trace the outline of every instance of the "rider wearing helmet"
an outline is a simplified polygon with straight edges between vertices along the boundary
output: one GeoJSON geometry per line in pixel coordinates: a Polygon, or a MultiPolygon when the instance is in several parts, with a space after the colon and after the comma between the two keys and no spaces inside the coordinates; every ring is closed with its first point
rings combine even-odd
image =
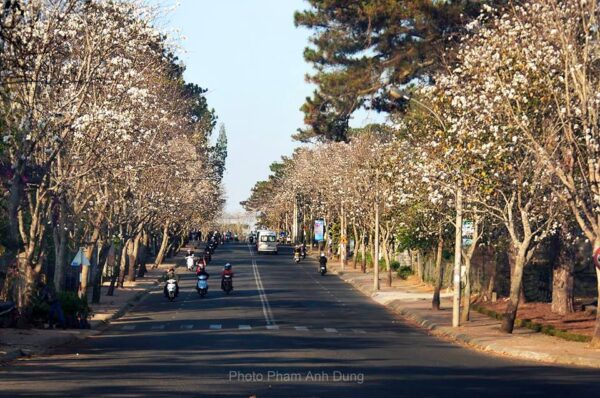
{"type": "Polygon", "coordinates": [[[226,263],[224,266],[222,273],[221,287],[223,290],[224,286],[224,282],[225,276],[229,276],[233,279],[234,273],[232,270],[232,267],[230,263],[226,263]]]}
{"type": "MultiPolygon", "coordinates": [[[[178,284],[179,280],[179,276],[175,273],[175,271],[173,267],[172,267],[163,275],[163,279],[166,283],[169,279],[175,279],[176,283],[174,284],[176,285],[175,296],[177,297],[179,292],[179,288],[178,284]]],[[[164,292],[165,296],[168,296],[168,293],[166,284],[165,283],[164,292]]]]}
{"type": "Polygon", "coordinates": [[[321,252],[319,260],[319,265],[321,266],[325,266],[326,268],[327,261],[327,257],[326,257],[324,252],[321,252]]]}
{"type": "Polygon", "coordinates": [[[207,273],[205,264],[201,263],[199,263],[198,266],[196,273],[197,276],[204,275],[205,275],[207,280],[209,278],[209,274],[207,273]]]}

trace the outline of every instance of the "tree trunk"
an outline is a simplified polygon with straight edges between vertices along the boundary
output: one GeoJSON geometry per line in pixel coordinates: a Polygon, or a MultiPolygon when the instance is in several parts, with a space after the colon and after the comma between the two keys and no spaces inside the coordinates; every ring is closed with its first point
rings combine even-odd
{"type": "Polygon", "coordinates": [[[492,296],[494,291],[495,291],[496,277],[497,271],[497,254],[494,255],[494,256],[488,283],[487,291],[486,295],[487,295],[486,299],[488,300],[492,300],[492,296]]]}
{"type": "Polygon", "coordinates": [[[124,286],[125,277],[127,274],[128,269],[127,264],[128,266],[127,256],[130,244],[131,244],[132,240],[131,238],[128,238],[126,242],[124,243],[121,251],[120,260],[119,272],[118,287],[123,288],[124,286]]]}
{"type": "Polygon", "coordinates": [[[166,252],[168,247],[169,237],[168,228],[169,230],[169,223],[166,223],[163,229],[162,238],[162,240],[158,254],[157,254],[153,268],[158,268],[162,263],[165,257],[166,252]]]}
{"type": "Polygon", "coordinates": [[[465,264],[464,285],[463,283],[464,288],[462,300],[463,300],[461,314],[460,313],[462,323],[468,322],[470,320],[471,290],[471,278],[470,274],[471,264],[471,256],[463,256],[465,264]]]}
{"type": "MultiPolygon", "coordinates": [[[[96,219],[96,225],[93,230],[90,241],[86,246],[84,252],[91,265],[93,254],[100,236],[100,227],[98,226],[100,223],[100,219],[96,219]]],[[[79,290],[79,297],[82,298],[87,297],[87,291],[89,275],[90,266],[82,265],[81,272],[81,282],[79,290]]]]}
{"type": "Polygon", "coordinates": [[[149,249],[149,234],[145,231],[143,231],[142,239],[140,243],[140,246],[138,258],[139,265],[138,272],[138,277],[144,277],[147,270],[146,266],[147,262],[148,255],[149,249]]]}
{"type": "Polygon", "coordinates": [[[440,310],[441,302],[440,295],[442,284],[443,276],[443,272],[442,261],[444,240],[443,239],[443,231],[442,227],[439,227],[438,232],[438,242],[436,255],[435,274],[435,279],[434,292],[432,302],[432,309],[438,311],[440,310]]]}
{"type": "Polygon", "coordinates": [[[103,242],[98,245],[99,247],[96,265],[93,269],[93,273],[92,278],[93,282],[92,299],[92,303],[96,304],[100,303],[101,292],[102,282],[102,277],[104,270],[108,254],[110,250],[110,244],[106,244],[106,242],[103,242]]]}
{"type": "Polygon", "coordinates": [[[67,240],[66,217],[66,207],[61,202],[59,220],[58,225],[54,227],[53,236],[55,251],[54,286],[57,292],[64,290],[65,280],[65,272],[67,265],[67,240]]]}
{"type": "Polygon", "coordinates": [[[108,266],[112,266],[113,268],[111,277],[111,281],[106,296],[113,296],[115,287],[117,283],[119,275],[119,268],[120,258],[121,254],[122,240],[118,243],[118,247],[114,247],[114,242],[113,245],[113,254],[109,253],[109,257],[107,258],[108,266]]]}
{"type": "MultiPolygon", "coordinates": [[[[596,270],[597,282],[598,296],[596,316],[596,323],[592,337],[592,340],[590,344],[591,348],[600,348],[600,268],[597,267],[596,270]]],[[[594,246],[595,250],[600,247],[600,242],[596,242],[594,246]]]]}
{"type": "Polygon", "coordinates": [[[420,249],[419,248],[416,252],[417,273],[417,275],[420,281],[424,281],[424,266],[423,255],[420,249]]]}
{"type": "Polygon", "coordinates": [[[136,271],[136,267],[139,251],[141,237],[142,233],[138,232],[135,237],[131,244],[127,254],[128,254],[128,270],[127,281],[131,282],[135,281],[136,271]]]}
{"type": "Polygon", "coordinates": [[[363,229],[361,240],[361,268],[363,273],[366,273],[367,269],[366,258],[366,241],[365,243],[366,235],[366,231],[363,229]]]}
{"type": "Polygon", "coordinates": [[[352,225],[354,241],[353,256],[353,269],[356,270],[357,268],[357,257],[359,249],[359,243],[360,245],[358,231],[356,225],[353,223],[352,225]]]}
{"type": "Polygon", "coordinates": [[[554,259],[553,266],[552,293],[552,301],[551,308],[552,312],[562,315],[569,313],[574,312],[574,258],[573,253],[569,246],[564,240],[564,227],[553,242],[556,250],[556,255],[554,259]]]}
{"type": "Polygon", "coordinates": [[[514,328],[517,312],[522,293],[522,283],[523,271],[526,260],[526,256],[525,249],[521,247],[520,249],[511,248],[514,264],[514,268],[511,275],[510,292],[509,298],[501,327],[501,330],[507,333],[512,333],[514,328]]]}

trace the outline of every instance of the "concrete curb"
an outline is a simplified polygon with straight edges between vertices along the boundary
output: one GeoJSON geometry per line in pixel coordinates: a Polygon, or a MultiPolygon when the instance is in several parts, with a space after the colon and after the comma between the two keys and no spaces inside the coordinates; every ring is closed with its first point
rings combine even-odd
{"type": "Polygon", "coordinates": [[[456,331],[450,327],[443,327],[436,324],[412,309],[404,308],[401,300],[393,300],[386,304],[380,302],[374,299],[372,289],[356,281],[356,279],[334,271],[332,273],[337,275],[345,282],[351,285],[365,295],[404,318],[429,331],[432,335],[455,342],[470,348],[485,352],[514,358],[551,364],[555,364],[596,368],[600,368],[600,361],[591,358],[566,355],[554,355],[546,353],[528,350],[524,350],[503,346],[497,343],[491,343],[472,336],[463,332],[456,331]]]}
{"type": "Polygon", "coordinates": [[[0,355],[0,363],[4,364],[23,357],[29,357],[38,355],[42,355],[49,351],[50,349],[66,345],[79,340],[83,340],[90,336],[100,334],[109,326],[111,321],[119,318],[126,314],[133,307],[144,299],[150,291],[154,290],[160,282],[160,278],[157,278],[150,286],[136,293],[133,297],[128,300],[120,307],[103,319],[90,321],[91,328],[90,329],[53,337],[44,342],[44,347],[38,347],[30,349],[25,349],[19,348],[8,351],[0,355]]]}

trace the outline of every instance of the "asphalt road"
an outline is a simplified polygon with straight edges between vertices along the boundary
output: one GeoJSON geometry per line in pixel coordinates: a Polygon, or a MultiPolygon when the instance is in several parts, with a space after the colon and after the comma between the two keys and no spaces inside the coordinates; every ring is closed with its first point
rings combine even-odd
{"type": "Polygon", "coordinates": [[[219,248],[208,270],[211,275],[208,297],[201,299],[194,290],[194,275],[179,268],[182,278],[180,295],[175,302],[168,302],[162,295],[162,290],[154,292],[131,312],[113,324],[105,333],[64,349],[54,355],[20,361],[0,370],[0,396],[72,397],[87,396],[135,397],[198,397],[202,396],[269,397],[517,397],[556,396],[597,397],[600,390],[600,372],[596,370],[547,366],[485,355],[441,341],[405,323],[333,275],[319,276],[315,262],[293,263],[289,249],[282,249],[279,255],[255,255],[243,244],[229,244],[219,248]],[[219,273],[224,262],[231,262],[235,272],[234,291],[229,297],[219,290],[219,273]]]}

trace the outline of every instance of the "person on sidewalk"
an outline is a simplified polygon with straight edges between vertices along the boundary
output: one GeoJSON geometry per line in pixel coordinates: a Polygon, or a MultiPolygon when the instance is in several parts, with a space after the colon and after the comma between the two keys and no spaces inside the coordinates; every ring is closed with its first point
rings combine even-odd
{"type": "Polygon", "coordinates": [[[58,318],[58,323],[62,329],[66,328],[66,323],[63,311],[59,300],[56,292],[54,288],[46,284],[44,276],[40,282],[39,281],[38,287],[41,301],[47,303],[50,307],[48,315],[48,328],[53,330],[55,323],[55,317],[58,318]]]}
{"type": "MultiPolygon", "coordinates": [[[[175,279],[176,283],[175,297],[177,297],[179,292],[179,275],[176,274],[174,269],[172,266],[165,274],[163,277],[163,281],[167,281],[170,279],[175,279]]],[[[166,283],[165,286],[163,290],[165,297],[168,297],[168,293],[166,283]]]]}

